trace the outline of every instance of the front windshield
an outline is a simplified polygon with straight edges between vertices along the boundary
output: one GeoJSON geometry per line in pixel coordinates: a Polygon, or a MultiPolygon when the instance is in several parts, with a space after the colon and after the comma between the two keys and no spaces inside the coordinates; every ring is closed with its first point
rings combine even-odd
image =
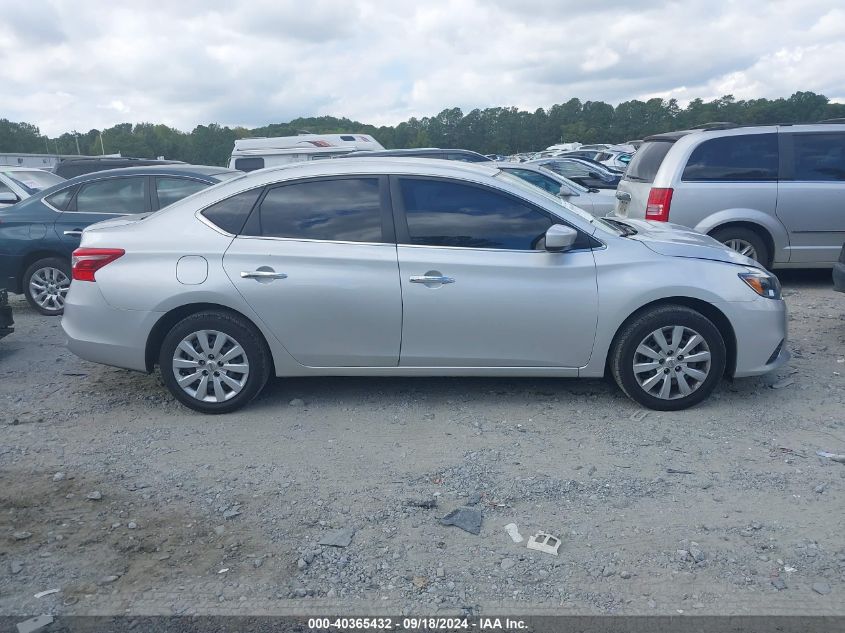
{"type": "Polygon", "coordinates": [[[600,218],[597,218],[580,208],[546,191],[542,188],[532,184],[504,170],[500,170],[496,177],[516,186],[536,196],[540,196],[558,205],[563,207],[568,211],[580,217],[594,226],[612,234],[617,235],[621,233],[620,229],[607,222],[600,218]]]}
{"type": "Polygon", "coordinates": [[[13,181],[25,191],[31,195],[41,190],[51,187],[64,181],[64,178],[52,173],[36,169],[31,170],[21,170],[7,171],[1,172],[7,177],[13,181]]]}

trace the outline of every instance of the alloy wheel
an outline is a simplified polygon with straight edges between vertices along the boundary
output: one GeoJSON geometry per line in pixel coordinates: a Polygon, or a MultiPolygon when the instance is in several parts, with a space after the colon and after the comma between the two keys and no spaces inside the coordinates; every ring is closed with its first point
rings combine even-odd
{"type": "Polygon", "coordinates": [[[758,260],[758,254],[756,248],[749,242],[743,239],[735,238],[725,241],[724,243],[727,247],[743,255],[755,260],[758,260]]]}
{"type": "Polygon", "coordinates": [[[640,387],[651,396],[666,400],[678,399],[688,396],[702,385],[709,375],[711,367],[711,353],[706,341],[699,333],[685,326],[667,326],[655,330],[646,336],[636,348],[633,361],[633,373],[640,387]]]}
{"type": "Polygon", "coordinates": [[[32,275],[29,282],[29,291],[34,301],[45,311],[58,312],[64,309],[66,296],[70,286],[70,279],[62,270],[51,267],[44,267],[35,271],[32,275]]]}
{"type": "Polygon", "coordinates": [[[234,338],[222,332],[214,330],[200,330],[185,337],[176,348],[172,360],[172,371],[180,388],[191,397],[204,402],[221,403],[237,396],[244,388],[249,377],[250,367],[246,352],[234,338]]]}

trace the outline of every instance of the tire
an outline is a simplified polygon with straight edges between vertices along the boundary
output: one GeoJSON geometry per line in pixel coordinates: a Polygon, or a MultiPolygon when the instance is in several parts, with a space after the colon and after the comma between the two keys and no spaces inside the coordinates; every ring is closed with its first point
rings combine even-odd
{"type": "Polygon", "coordinates": [[[269,377],[271,370],[271,359],[262,335],[253,325],[240,316],[223,311],[205,311],[188,316],[173,326],[162,342],[159,357],[160,372],[164,383],[177,400],[189,408],[208,414],[220,414],[232,412],[246,405],[261,392],[269,377]],[[183,379],[181,386],[177,374],[183,379]]]}
{"type": "Polygon", "coordinates": [[[739,227],[727,227],[713,231],[710,235],[716,240],[737,251],[747,255],[767,268],[771,266],[771,254],[765,240],[754,230],[737,226],[739,227]],[[745,253],[749,249],[753,249],[753,254],[745,253]]]}
{"type": "Polygon", "coordinates": [[[50,257],[36,261],[27,268],[22,279],[22,285],[23,293],[30,305],[41,314],[47,316],[59,316],[63,314],[65,300],[71,281],[71,274],[70,263],[65,259],[58,257],[50,257]]]}
{"type": "Polygon", "coordinates": [[[723,337],[713,323],[699,312],[685,306],[667,305],[649,309],[639,314],[624,325],[618,334],[611,349],[610,370],[619,387],[632,399],[645,407],[656,410],[669,411],[686,409],[706,399],[720,382],[726,367],[726,349],[723,337]],[[662,333],[666,348],[661,347],[658,331],[662,333]],[[685,354],[678,354],[678,348],[684,350],[688,345],[692,345],[685,354]],[[667,378],[669,382],[669,392],[663,392],[667,378]],[[695,357],[695,362],[685,361],[686,356],[695,357]],[[643,355],[643,346],[650,349],[643,355]],[[683,386],[690,391],[685,396],[683,386]],[[696,334],[701,340],[692,340],[696,334]],[[674,349],[673,344],[681,343],[674,349]],[[635,362],[639,367],[635,372],[635,362]]]}

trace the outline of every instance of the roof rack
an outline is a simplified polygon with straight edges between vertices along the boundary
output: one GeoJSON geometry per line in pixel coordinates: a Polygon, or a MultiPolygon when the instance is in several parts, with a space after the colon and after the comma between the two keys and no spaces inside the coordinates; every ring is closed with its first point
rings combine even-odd
{"type": "Polygon", "coordinates": [[[709,122],[701,125],[693,126],[689,129],[710,130],[720,130],[731,129],[735,128],[740,127],[738,124],[730,122],[709,122]]]}
{"type": "Polygon", "coordinates": [[[818,123],[823,124],[845,124],[845,117],[842,117],[838,118],[832,118],[819,121],[818,122],[818,123]]]}

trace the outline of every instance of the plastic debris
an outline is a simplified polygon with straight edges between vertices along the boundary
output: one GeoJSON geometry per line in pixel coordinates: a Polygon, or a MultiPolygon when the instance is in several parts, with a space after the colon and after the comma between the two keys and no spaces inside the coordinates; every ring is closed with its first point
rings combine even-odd
{"type": "Polygon", "coordinates": [[[482,520],[482,512],[476,509],[463,507],[454,510],[439,520],[442,525],[452,526],[456,526],[469,533],[476,535],[480,535],[482,520]]]}
{"type": "Polygon", "coordinates": [[[54,589],[50,589],[36,593],[33,598],[39,598],[47,596],[52,594],[59,593],[60,589],[56,588],[54,589]]]}
{"type": "Polygon", "coordinates": [[[776,382],[770,385],[772,389],[779,389],[787,387],[794,384],[794,379],[790,377],[776,382]]]}
{"type": "Polygon", "coordinates": [[[345,548],[350,545],[355,532],[355,530],[351,528],[344,528],[335,530],[325,535],[320,539],[319,544],[323,546],[328,546],[345,548]]]}
{"type": "Polygon", "coordinates": [[[54,619],[51,615],[41,615],[21,622],[16,625],[18,633],[34,633],[51,624],[54,620],[54,619]]]}
{"type": "Polygon", "coordinates": [[[229,570],[229,568],[225,568],[221,569],[216,573],[221,574],[228,572],[229,570]]]}
{"type": "Polygon", "coordinates": [[[642,421],[646,417],[650,414],[649,410],[644,409],[640,409],[632,414],[630,417],[630,420],[636,422],[642,421]]]}
{"type": "Polygon", "coordinates": [[[691,471],[672,468],[667,468],[666,471],[669,474],[695,474],[691,471]]]}
{"type": "Polygon", "coordinates": [[[527,545],[527,548],[543,552],[557,556],[561,542],[559,538],[547,533],[541,531],[534,535],[529,537],[527,545]]]}
{"type": "Polygon", "coordinates": [[[406,501],[406,504],[411,507],[414,507],[426,509],[434,509],[437,505],[437,498],[431,498],[429,499],[410,499],[406,501]]]}
{"type": "Polygon", "coordinates": [[[836,462],[845,464],[845,454],[837,454],[824,451],[817,451],[816,454],[821,457],[827,458],[831,460],[836,462]]]}
{"type": "Polygon", "coordinates": [[[515,543],[521,543],[524,539],[520,533],[519,533],[517,524],[511,523],[504,526],[505,531],[506,531],[513,541],[515,543]]]}

